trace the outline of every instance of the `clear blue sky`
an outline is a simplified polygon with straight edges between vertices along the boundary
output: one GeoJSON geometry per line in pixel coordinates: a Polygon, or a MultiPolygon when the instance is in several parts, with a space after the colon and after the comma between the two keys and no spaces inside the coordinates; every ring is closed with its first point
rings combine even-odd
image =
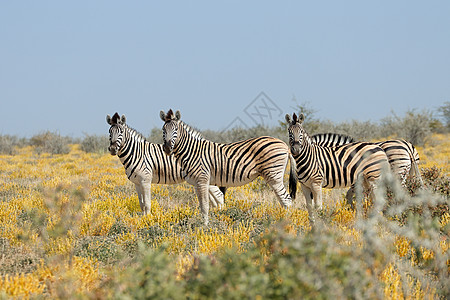
{"type": "Polygon", "coordinates": [[[259,106],[254,100],[262,91],[276,104],[279,114],[292,113],[293,97],[300,103],[306,102],[317,111],[316,117],[338,122],[351,119],[377,121],[393,112],[402,116],[408,109],[433,110],[450,100],[450,1],[223,1],[219,4],[215,1],[69,1],[0,1],[0,97],[1,105],[0,134],[28,136],[47,130],[57,131],[64,135],[107,134],[106,114],[126,114],[129,124],[146,135],[154,127],[162,127],[158,111],[171,108],[181,110],[184,121],[201,129],[223,129],[237,117],[249,126],[253,124],[243,110],[248,106],[259,106]]]}

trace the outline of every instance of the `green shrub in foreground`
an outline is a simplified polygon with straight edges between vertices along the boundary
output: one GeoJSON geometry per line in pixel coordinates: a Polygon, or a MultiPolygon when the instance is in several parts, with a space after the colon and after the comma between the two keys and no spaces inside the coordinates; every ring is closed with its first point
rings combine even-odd
{"type": "Polygon", "coordinates": [[[237,253],[235,249],[228,249],[214,256],[196,256],[193,264],[180,280],[176,279],[176,265],[172,257],[164,252],[164,248],[152,249],[142,247],[139,253],[121,274],[114,275],[108,285],[110,293],[119,299],[253,299],[260,297],[265,299],[328,299],[333,297],[344,298],[380,298],[383,292],[377,278],[377,272],[367,272],[370,267],[368,260],[363,258],[365,250],[340,243],[335,234],[328,230],[307,234],[303,236],[293,236],[284,232],[284,224],[277,224],[270,232],[265,234],[244,253],[237,253]]]}

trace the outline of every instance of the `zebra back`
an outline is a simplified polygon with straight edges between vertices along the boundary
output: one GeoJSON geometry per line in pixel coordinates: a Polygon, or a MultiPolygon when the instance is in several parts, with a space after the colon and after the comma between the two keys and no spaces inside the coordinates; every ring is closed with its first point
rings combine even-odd
{"type": "Polygon", "coordinates": [[[163,128],[168,127],[172,132],[175,130],[179,140],[173,149],[173,153],[182,166],[184,172],[191,178],[197,178],[204,173],[208,173],[211,179],[211,183],[221,186],[238,186],[249,182],[253,180],[258,176],[272,176],[282,180],[289,155],[288,146],[281,140],[267,136],[259,137],[227,144],[217,143],[204,139],[199,140],[193,136],[189,126],[177,119],[175,122],[166,123],[163,128]]]}
{"type": "Polygon", "coordinates": [[[375,143],[378,145],[385,151],[388,158],[390,164],[394,172],[398,173],[403,184],[405,184],[406,177],[411,172],[420,179],[420,172],[418,172],[419,155],[417,151],[413,145],[409,142],[405,140],[401,139],[396,139],[375,143]]]}
{"type": "Polygon", "coordinates": [[[354,142],[356,141],[351,137],[346,135],[334,133],[320,133],[322,134],[317,134],[310,136],[312,142],[320,146],[325,147],[329,147],[338,146],[354,142]]]}
{"type": "Polygon", "coordinates": [[[418,163],[420,159],[417,151],[413,144],[403,139],[395,139],[393,140],[389,140],[381,142],[378,142],[377,145],[378,145],[386,151],[386,153],[390,152],[395,153],[397,149],[398,150],[403,151],[408,154],[408,155],[412,161],[413,160],[417,162],[418,163]]]}

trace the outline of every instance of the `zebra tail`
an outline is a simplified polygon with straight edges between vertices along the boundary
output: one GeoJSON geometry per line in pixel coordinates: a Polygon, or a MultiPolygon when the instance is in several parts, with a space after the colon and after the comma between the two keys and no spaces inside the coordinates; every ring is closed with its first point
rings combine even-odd
{"type": "Polygon", "coordinates": [[[297,181],[298,181],[296,169],[296,162],[292,154],[289,154],[290,162],[290,166],[289,185],[289,191],[291,198],[291,199],[295,199],[296,195],[297,187],[297,181]]]}
{"type": "Polygon", "coordinates": [[[225,199],[225,195],[227,188],[228,187],[219,187],[219,189],[223,194],[223,195],[225,199]]]}
{"type": "Polygon", "coordinates": [[[417,178],[419,181],[420,186],[422,186],[423,188],[424,185],[419,168],[418,169],[418,164],[414,157],[415,156],[410,153],[409,152],[411,162],[410,177],[412,178],[413,176],[417,178]]]}

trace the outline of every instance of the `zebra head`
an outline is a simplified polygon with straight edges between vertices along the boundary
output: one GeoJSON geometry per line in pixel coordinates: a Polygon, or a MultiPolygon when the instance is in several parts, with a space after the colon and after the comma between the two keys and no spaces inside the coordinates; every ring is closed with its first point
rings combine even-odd
{"type": "Polygon", "coordinates": [[[123,114],[121,118],[117,112],[112,116],[114,117],[110,117],[108,114],[106,118],[107,123],[111,126],[109,130],[110,137],[109,135],[110,146],[108,148],[109,152],[110,150],[111,155],[116,155],[120,148],[122,144],[123,140],[124,126],[126,122],[125,114],[124,116],[123,114]]]}
{"type": "Polygon", "coordinates": [[[302,123],[304,119],[304,115],[301,113],[298,118],[294,112],[292,119],[290,115],[286,114],[285,118],[288,124],[288,129],[290,149],[293,155],[299,155],[300,152],[303,146],[303,143],[305,139],[306,133],[302,125],[302,123]]]}
{"type": "Polygon", "coordinates": [[[164,152],[168,155],[172,154],[174,148],[177,141],[178,131],[180,124],[181,113],[178,111],[174,114],[171,108],[167,113],[167,114],[160,110],[160,118],[165,122],[162,128],[163,134],[163,148],[164,152]]]}

